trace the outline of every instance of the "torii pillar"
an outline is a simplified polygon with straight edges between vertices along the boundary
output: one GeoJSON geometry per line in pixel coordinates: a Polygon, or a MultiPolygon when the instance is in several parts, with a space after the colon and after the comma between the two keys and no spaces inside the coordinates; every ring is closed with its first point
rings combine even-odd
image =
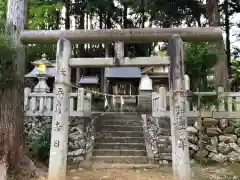
{"type": "Polygon", "coordinates": [[[183,51],[183,43],[181,37],[178,35],[173,35],[171,39],[169,40],[168,45],[168,54],[170,57],[170,75],[169,79],[170,99],[170,111],[171,127],[172,149],[172,163],[175,180],[189,180],[191,179],[189,158],[188,135],[186,130],[187,126],[186,107],[186,93],[184,76],[185,74],[184,70],[183,51]]]}

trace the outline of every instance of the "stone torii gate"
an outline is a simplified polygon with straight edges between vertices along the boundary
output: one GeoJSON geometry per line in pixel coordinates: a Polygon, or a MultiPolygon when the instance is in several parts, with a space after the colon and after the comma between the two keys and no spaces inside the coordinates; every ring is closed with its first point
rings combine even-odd
{"type": "Polygon", "coordinates": [[[185,102],[186,94],[184,89],[183,46],[183,41],[222,41],[222,32],[220,28],[156,28],[152,29],[148,28],[141,29],[103,30],[65,30],[67,31],[53,30],[48,31],[40,30],[27,30],[20,33],[20,38],[22,42],[26,44],[31,43],[37,44],[38,43],[45,44],[49,43],[53,44],[57,42],[57,50],[56,54],[57,66],[56,64],[57,72],[55,79],[54,114],[52,124],[51,144],[49,170],[49,180],[65,180],[66,178],[68,139],[69,104],[70,80],[71,67],[99,67],[134,66],[151,66],[166,65],[170,64],[170,88],[172,93],[171,100],[171,122],[172,144],[172,149],[173,169],[177,180],[186,180],[190,179],[190,171],[188,145],[187,135],[186,131],[187,121],[185,114],[185,102]],[[115,58],[71,58],[72,51],[71,47],[72,43],[94,43],[92,42],[106,43],[119,42],[117,41],[136,43],[141,43],[161,41],[169,41],[169,57],[162,57],[158,56],[150,57],[143,57],[129,58],[125,57],[116,63],[115,58]]]}

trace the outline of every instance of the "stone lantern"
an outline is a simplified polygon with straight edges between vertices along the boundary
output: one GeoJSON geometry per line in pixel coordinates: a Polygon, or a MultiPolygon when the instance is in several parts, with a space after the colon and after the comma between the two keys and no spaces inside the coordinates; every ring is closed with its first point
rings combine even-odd
{"type": "Polygon", "coordinates": [[[43,54],[41,59],[31,62],[35,67],[34,68],[31,72],[24,76],[27,77],[34,77],[39,79],[38,84],[34,87],[33,91],[36,92],[40,93],[49,92],[50,90],[46,82],[46,80],[50,77],[54,77],[54,75],[53,74],[48,72],[49,71],[48,68],[53,66],[52,65],[51,62],[46,59],[46,54],[43,54]]]}
{"type": "Polygon", "coordinates": [[[150,79],[149,77],[146,73],[145,75],[142,75],[139,87],[139,91],[142,92],[149,92],[147,93],[152,92],[153,88],[152,81],[151,77],[150,79]]]}
{"type": "Polygon", "coordinates": [[[138,107],[140,111],[147,112],[151,111],[152,101],[152,97],[148,95],[151,94],[153,90],[152,79],[146,74],[144,75],[142,75],[139,87],[139,95],[140,95],[138,99],[138,107]]]}

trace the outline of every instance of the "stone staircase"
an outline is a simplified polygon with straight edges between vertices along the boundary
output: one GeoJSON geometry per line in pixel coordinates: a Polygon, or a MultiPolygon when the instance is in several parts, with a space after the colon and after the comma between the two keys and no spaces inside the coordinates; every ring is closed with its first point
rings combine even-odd
{"type": "Polygon", "coordinates": [[[94,161],[106,163],[118,163],[139,164],[144,164],[148,163],[146,148],[145,146],[143,130],[140,116],[137,115],[137,113],[129,112],[119,113],[114,113],[106,114],[99,119],[96,126],[96,133],[95,148],[93,152],[92,160],[94,161]]]}
{"type": "Polygon", "coordinates": [[[158,158],[154,158],[156,159],[160,162],[158,163],[162,165],[166,165],[170,163],[171,163],[172,159],[172,154],[171,137],[171,131],[170,118],[161,118],[158,122],[158,127],[156,124],[153,126],[157,126],[156,128],[158,129],[156,135],[159,136],[155,138],[157,138],[156,146],[157,145],[159,156],[158,158]]]}

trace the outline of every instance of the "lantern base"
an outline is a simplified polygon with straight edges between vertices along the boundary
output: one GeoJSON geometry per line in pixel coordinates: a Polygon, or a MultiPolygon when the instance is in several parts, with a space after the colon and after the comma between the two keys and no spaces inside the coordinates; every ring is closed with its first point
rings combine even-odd
{"type": "Polygon", "coordinates": [[[50,88],[48,86],[46,82],[47,78],[45,77],[39,77],[38,76],[39,80],[38,84],[34,87],[33,91],[36,92],[41,93],[50,92],[50,88]]]}

